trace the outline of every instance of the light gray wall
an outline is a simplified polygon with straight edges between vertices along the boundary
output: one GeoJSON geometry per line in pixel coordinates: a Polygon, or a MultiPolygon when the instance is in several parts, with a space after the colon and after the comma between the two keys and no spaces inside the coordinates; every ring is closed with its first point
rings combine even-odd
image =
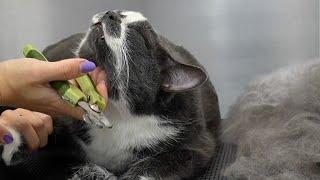
{"type": "Polygon", "coordinates": [[[250,0],[205,0],[199,1],[189,0],[179,1],[163,0],[161,1],[146,1],[145,6],[146,13],[151,21],[157,28],[162,33],[191,50],[194,55],[205,65],[218,92],[222,113],[225,114],[228,108],[236,99],[251,79],[261,74],[271,72],[279,67],[317,57],[319,56],[319,0],[270,0],[266,1],[250,0]]]}
{"type": "Polygon", "coordinates": [[[205,65],[216,88],[218,93],[223,114],[225,114],[228,108],[244,89],[250,80],[258,75],[269,72],[285,65],[319,57],[319,0],[270,0],[266,1],[250,0],[166,0],[95,0],[88,1],[84,0],[30,0],[26,1],[20,0],[0,0],[0,21],[1,25],[0,34],[0,59],[16,58],[21,56],[21,48],[27,43],[32,43],[41,49],[47,45],[73,33],[86,30],[91,16],[100,11],[114,9],[127,9],[141,11],[146,15],[158,31],[172,40],[183,45],[188,49],[205,65]],[[34,26],[30,25],[30,21],[34,22],[34,26]]]}
{"type": "Polygon", "coordinates": [[[141,6],[142,0],[0,0],[0,22],[1,26],[0,31],[0,59],[4,59],[21,57],[21,48],[27,43],[31,43],[41,49],[65,37],[77,32],[84,32],[87,30],[91,17],[98,12],[108,9],[130,9],[138,11],[141,11],[141,6]]]}

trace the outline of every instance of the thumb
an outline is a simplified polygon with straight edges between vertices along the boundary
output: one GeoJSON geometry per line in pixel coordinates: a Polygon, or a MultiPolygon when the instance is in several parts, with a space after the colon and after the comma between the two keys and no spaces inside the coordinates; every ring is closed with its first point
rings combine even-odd
{"type": "MultiPolygon", "coordinates": [[[[83,116],[85,113],[83,109],[79,107],[73,107],[61,99],[60,99],[54,103],[53,106],[57,114],[53,114],[53,117],[66,116],[68,116],[74,118],[78,120],[83,120],[83,116]]],[[[50,114],[49,112],[48,114],[50,114]]]]}
{"type": "Polygon", "coordinates": [[[92,71],[96,68],[96,66],[93,62],[83,59],[78,58],[74,59],[68,59],[55,62],[43,63],[41,63],[41,67],[38,68],[39,71],[43,71],[43,73],[41,73],[42,78],[41,76],[42,81],[46,81],[65,80],[72,79],[80,76],[92,71]]]}

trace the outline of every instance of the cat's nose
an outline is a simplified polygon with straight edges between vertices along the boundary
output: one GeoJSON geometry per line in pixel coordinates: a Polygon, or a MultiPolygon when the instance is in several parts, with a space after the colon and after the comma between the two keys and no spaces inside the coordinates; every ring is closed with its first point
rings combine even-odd
{"type": "Polygon", "coordinates": [[[121,15],[120,14],[113,11],[107,11],[104,16],[104,18],[107,18],[111,20],[116,22],[121,23],[121,15]]]}

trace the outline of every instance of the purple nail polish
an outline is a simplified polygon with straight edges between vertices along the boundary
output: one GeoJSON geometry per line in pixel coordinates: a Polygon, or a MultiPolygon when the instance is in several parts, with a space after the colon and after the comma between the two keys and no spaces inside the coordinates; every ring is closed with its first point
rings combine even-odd
{"type": "Polygon", "coordinates": [[[80,68],[81,72],[86,73],[93,71],[96,67],[95,63],[94,63],[90,61],[87,60],[85,61],[80,64],[80,68]]]}
{"type": "Polygon", "coordinates": [[[13,142],[13,138],[11,134],[7,134],[9,135],[5,135],[3,138],[3,139],[7,145],[8,144],[9,144],[13,142]]]}

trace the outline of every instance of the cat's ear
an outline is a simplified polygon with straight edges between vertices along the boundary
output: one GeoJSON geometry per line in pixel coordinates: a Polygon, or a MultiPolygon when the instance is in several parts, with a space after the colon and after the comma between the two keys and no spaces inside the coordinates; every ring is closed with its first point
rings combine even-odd
{"type": "Polygon", "coordinates": [[[166,67],[161,69],[161,73],[162,81],[161,88],[165,91],[171,92],[180,91],[185,91],[190,90],[199,86],[204,83],[207,79],[207,76],[205,72],[199,67],[180,63],[173,60],[168,59],[165,61],[171,61],[170,65],[166,65],[166,67]]]}
{"type": "Polygon", "coordinates": [[[163,37],[159,36],[158,45],[159,52],[158,56],[161,69],[161,79],[162,77],[161,87],[164,91],[171,92],[177,92],[190,90],[198,87],[204,83],[208,78],[207,74],[190,53],[182,47],[175,45],[163,37]]]}

